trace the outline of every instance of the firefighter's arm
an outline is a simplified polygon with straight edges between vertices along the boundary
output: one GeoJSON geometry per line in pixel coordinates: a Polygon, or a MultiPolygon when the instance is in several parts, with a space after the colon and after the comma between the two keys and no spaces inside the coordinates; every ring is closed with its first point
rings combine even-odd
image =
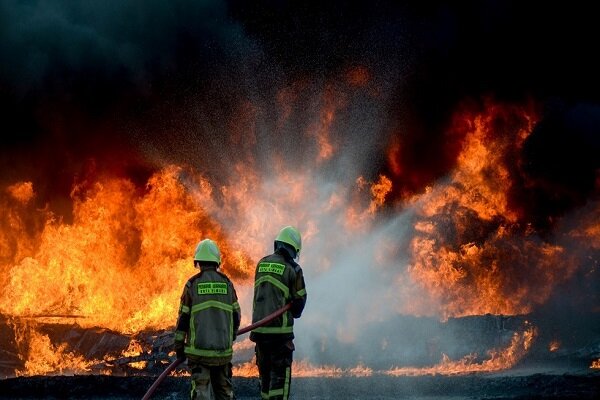
{"type": "Polygon", "coordinates": [[[296,276],[292,291],[292,300],[291,313],[294,318],[300,318],[301,315],[306,303],[307,298],[307,294],[302,269],[298,266],[296,269],[296,276]]]}
{"type": "Polygon", "coordinates": [[[236,334],[239,328],[241,319],[241,311],[236,292],[234,287],[232,283],[231,285],[233,296],[233,325],[234,341],[237,335],[236,334]]]}
{"type": "Polygon", "coordinates": [[[178,319],[176,327],[174,343],[174,348],[177,353],[178,358],[184,358],[184,345],[186,336],[189,331],[190,323],[191,297],[189,292],[191,285],[189,281],[184,288],[181,298],[178,319]]]}

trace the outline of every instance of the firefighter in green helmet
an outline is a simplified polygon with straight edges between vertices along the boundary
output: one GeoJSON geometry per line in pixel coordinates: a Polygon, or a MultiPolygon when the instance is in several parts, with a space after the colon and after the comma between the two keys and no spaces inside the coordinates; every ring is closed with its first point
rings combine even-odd
{"type": "Polygon", "coordinates": [[[258,262],[255,273],[253,312],[253,323],[276,311],[286,304],[291,303],[290,310],[266,325],[254,329],[250,335],[250,339],[256,343],[255,349],[256,359],[260,377],[262,399],[288,400],[290,391],[291,369],[293,352],[295,348],[293,341],[294,337],[293,328],[295,318],[300,318],[306,302],[307,295],[302,270],[297,262],[301,248],[301,236],[299,231],[291,226],[286,226],[279,232],[274,242],[274,253],[263,258],[258,262]]]}
{"type": "Polygon", "coordinates": [[[232,384],[232,345],[239,327],[241,314],[234,286],[227,276],[218,270],[221,260],[220,252],[216,243],[209,239],[204,239],[196,247],[193,264],[201,271],[189,279],[183,290],[175,336],[175,348],[178,358],[188,360],[188,366],[191,370],[191,400],[202,400],[211,398],[211,386],[216,400],[234,399],[232,384]]]}

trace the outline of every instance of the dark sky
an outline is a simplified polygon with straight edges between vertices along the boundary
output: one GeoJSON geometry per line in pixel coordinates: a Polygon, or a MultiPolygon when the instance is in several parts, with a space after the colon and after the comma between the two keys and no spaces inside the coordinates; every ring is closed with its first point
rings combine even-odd
{"type": "Polygon", "coordinates": [[[511,193],[514,202],[536,211],[536,223],[543,228],[550,216],[559,215],[596,195],[600,154],[600,63],[594,55],[600,28],[588,2],[465,1],[461,2],[419,1],[398,2],[373,0],[356,2],[266,1],[73,2],[0,1],[0,118],[3,126],[0,153],[0,181],[33,180],[42,200],[67,196],[76,176],[97,170],[126,175],[141,184],[160,162],[185,162],[194,151],[201,168],[210,168],[235,153],[225,135],[231,120],[239,114],[241,100],[272,102],[278,90],[297,81],[324,82],[337,79],[350,67],[365,66],[386,91],[385,122],[370,134],[381,143],[381,154],[375,154],[372,173],[387,172],[385,149],[391,137],[399,134],[407,145],[399,155],[401,163],[414,171],[415,180],[395,182],[395,188],[415,193],[451,170],[459,147],[442,139],[451,116],[462,103],[481,108],[486,96],[501,102],[523,103],[533,100],[542,108],[542,121],[536,126],[521,155],[527,176],[519,178],[527,184],[511,193]],[[198,149],[211,156],[198,157],[198,149]]]}

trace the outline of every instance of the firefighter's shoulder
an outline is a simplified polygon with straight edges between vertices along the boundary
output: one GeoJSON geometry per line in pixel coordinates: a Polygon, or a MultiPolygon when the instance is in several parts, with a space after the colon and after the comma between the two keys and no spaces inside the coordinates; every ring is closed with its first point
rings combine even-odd
{"type": "Polygon", "coordinates": [[[297,274],[302,272],[302,269],[300,265],[293,260],[292,259],[289,263],[292,267],[296,273],[297,274]]]}
{"type": "Polygon", "coordinates": [[[202,273],[202,271],[200,271],[200,272],[196,274],[189,278],[185,285],[187,287],[185,288],[190,288],[195,280],[201,277],[202,273]]]}
{"type": "Polygon", "coordinates": [[[232,283],[232,282],[228,276],[224,273],[220,271],[216,271],[219,275],[225,279],[228,283],[232,283]]]}

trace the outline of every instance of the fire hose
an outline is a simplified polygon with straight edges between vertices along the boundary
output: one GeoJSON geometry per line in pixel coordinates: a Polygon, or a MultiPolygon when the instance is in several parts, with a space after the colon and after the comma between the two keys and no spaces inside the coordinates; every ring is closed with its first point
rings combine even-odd
{"type": "MultiPolygon", "coordinates": [[[[270,322],[274,319],[278,317],[290,309],[292,303],[289,303],[284,306],[276,311],[268,315],[262,319],[237,331],[237,336],[241,335],[250,331],[256,328],[264,325],[270,322]]],[[[142,399],[142,400],[146,400],[150,399],[154,392],[163,380],[179,365],[185,360],[179,358],[174,361],[165,369],[148,390],[142,399]]]]}

